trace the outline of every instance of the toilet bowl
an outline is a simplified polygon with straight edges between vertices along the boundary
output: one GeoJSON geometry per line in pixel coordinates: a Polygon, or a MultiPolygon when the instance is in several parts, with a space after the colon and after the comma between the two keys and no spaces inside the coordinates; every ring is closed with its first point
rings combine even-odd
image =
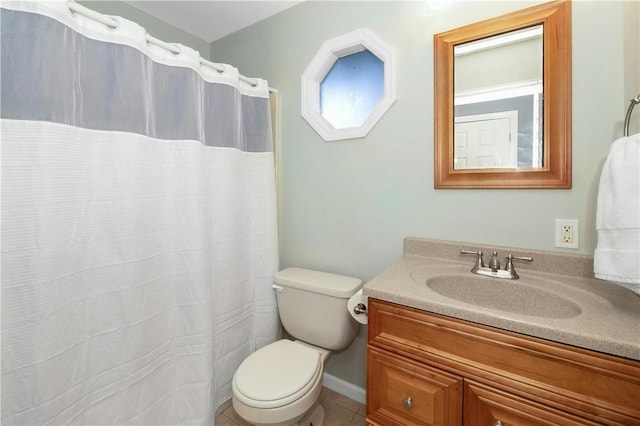
{"type": "Polygon", "coordinates": [[[276,274],[274,288],[277,292],[278,309],[284,328],[298,341],[283,339],[265,346],[247,357],[241,364],[234,375],[232,386],[233,395],[232,402],[237,414],[250,423],[259,426],[323,426],[325,412],[319,402],[324,364],[331,350],[343,349],[351,343],[357,334],[358,324],[347,311],[347,300],[357,292],[363,283],[359,279],[297,268],[288,268],[276,274]]]}
{"type": "MultiPolygon", "coordinates": [[[[232,386],[234,395],[233,404],[237,413],[247,421],[256,425],[285,426],[303,424],[300,420],[316,408],[322,385],[323,366],[329,352],[318,348],[314,348],[301,342],[283,339],[267,346],[249,356],[238,369],[234,377],[232,386]]],[[[321,423],[314,422],[314,426],[321,423]]]]}

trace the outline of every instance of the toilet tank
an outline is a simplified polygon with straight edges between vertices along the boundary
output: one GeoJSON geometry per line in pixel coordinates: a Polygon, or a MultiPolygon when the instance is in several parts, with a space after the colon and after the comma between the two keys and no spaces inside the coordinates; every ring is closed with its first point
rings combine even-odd
{"type": "Polygon", "coordinates": [[[357,333],[359,324],[349,313],[347,309],[347,300],[362,287],[362,281],[356,278],[298,268],[288,268],[277,273],[275,277],[275,286],[277,293],[277,301],[280,318],[285,330],[293,337],[310,344],[331,350],[339,350],[347,347],[354,339],[357,333]]]}

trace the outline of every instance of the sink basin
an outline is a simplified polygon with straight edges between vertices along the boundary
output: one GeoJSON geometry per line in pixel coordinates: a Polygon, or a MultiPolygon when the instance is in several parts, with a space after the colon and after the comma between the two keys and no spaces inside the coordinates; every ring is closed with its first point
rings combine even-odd
{"type": "Polygon", "coordinates": [[[430,289],[443,296],[466,303],[482,307],[511,313],[548,318],[570,318],[581,314],[582,310],[579,305],[567,298],[535,285],[528,284],[522,280],[511,280],[491,278],[467,274],[452,273],[435,275],[426,279],[426,284],[430,289]]]}

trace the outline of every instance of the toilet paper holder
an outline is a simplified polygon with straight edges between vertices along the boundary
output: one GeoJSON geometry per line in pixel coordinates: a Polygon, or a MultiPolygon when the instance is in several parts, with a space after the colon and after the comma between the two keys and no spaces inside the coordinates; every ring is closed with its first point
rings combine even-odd
{"type": "Polygon", "coordinates": [[[353,312],[357,315],[361,314],[368,315],[367,308],[367,306],[366,305],[362,303],[359,303],[355,305],[353,309],[353,312]]]}

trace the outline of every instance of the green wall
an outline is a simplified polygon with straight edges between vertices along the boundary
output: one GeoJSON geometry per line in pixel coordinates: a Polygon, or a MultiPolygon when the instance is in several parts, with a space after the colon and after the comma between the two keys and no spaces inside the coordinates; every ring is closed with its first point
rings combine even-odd
{"type": "MultiPolygon", "coordinates": [[[[211,44],[214,61],[234,64],[244,75],[264,77],[281,94],[280,267],[299,266],[370,279],[401,256],[403,237],[409,236],[574,253],[592,254],[595,247],[595,208],[600,171],[612,141],[622,135],[622,124],[629,99],[640,91],[637,41],[624,40],[625,34],[638,34],[637,8],[622,1],[573,1],[573,188],[569,190],[434,190],[433,185],[433,34],[539,3],[516,1],[479,2],[451,1],[444,10],[431,11],[427,2],[328,2],[312,1],[303,3],[211,44]],[[362,27],[367,27],[397,49],[398,99],[366,138],[325,143],[300,115],[300,76],[324,41],[362,27]],[[580,250],[554,248],[554,218],[574,218],[580,220],[580,250]],[[625,8],[635,10],[635,16],[625,16],[625,8]]],[[[359,386],[364,386],[366,327],[362,328],[356,342],[347,350],[329,359],[326,371],[359,386]]]]}
{"type": "Polygon", "coordinates": [[[201,56],[206,59],[210,59],[210,43],[205,41],[144,12],[121,1],[116,0],[100,1],[85,0],[77,2],[84,6],[104,14],[119,16],[137,23],[145,28],[150,35],[166,42],[176,42],[199,51],[201,56]]]}

